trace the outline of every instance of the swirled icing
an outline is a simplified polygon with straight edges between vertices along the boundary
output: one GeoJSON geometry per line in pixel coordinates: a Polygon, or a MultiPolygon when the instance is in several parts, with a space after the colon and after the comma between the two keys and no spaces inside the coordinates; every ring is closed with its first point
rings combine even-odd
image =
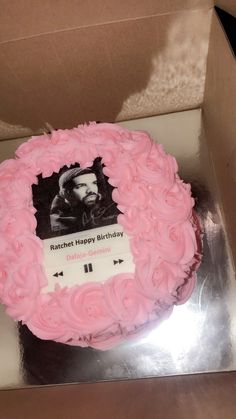
{"type": "Polygon", "coordinates": [[[18,148],[15,159],[6,160],[0,166],[0,299],[13,319],[26,323],[32,332],[42,339],[49,339],[73,345],[90,346],[101,349],[108,349],[128,337],[134,335],[149,323],[155,323],[170,314],[174,305],[183,303],[190,295],[196,279],[195,270],[200,261],[199,248],[196,236],[197,229],[192,210],[194,202],[191,196],[190,186],[182,182],[177,174],[178,167],[174,157],[166,154],[161,145],[153,143],[146,132],[130,131],[114,124],[100,124],[92,123],[88,125],[81,125],[71,130],[58,130],[49,135],[33,137],[18,148]],[[47,178],[64,166],[78,163],[83,167],[90,167],[97,156],[103,157],[104,173],[109,177],[109,183],[114,186],[113,199],[122,213],[118,217],[118,221],[129,236],[132,253],[136,268],[134,273],[119,274],[107,279],[104,283],[92,283],[62,289],[57,283],[54,292],[46,294],[40,292],[47,282],[42,265],[43,256],[41,240],[35,234],[36,223],[35,212],[32,201],[32,184],[37,182],[37,174],[47,178]]]}

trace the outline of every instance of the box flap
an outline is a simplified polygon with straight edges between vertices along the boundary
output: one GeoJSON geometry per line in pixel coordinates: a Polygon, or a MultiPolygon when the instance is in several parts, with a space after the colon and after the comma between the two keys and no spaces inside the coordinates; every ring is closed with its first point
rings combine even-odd
{"type": "MultiPolygon", "coordinates": [[[[50,386],[42,388],[12,391],[0,391],[0,398],[2,418],[7,419],[41,419],[42,415],[46,419],[64,419],[68,418],[99,419],[110,418],[114,419],[167,418],[183,419],[190,418],[198,419],[209,418],[220,419],[224,418],[231,419],[235,418],[235,385],[236,373],[223,373],[219,374],[209,374],[189,375],[178,377],[147,378],[143,380],[129,380],[117,382],[110,382],[60,386],[50,386]]],[[[147,358],[143,357],[145,362],[147,358]]]]}
{"type": "Polygon", "coordinates": [[[40,1],[36,0],[1,0],[0,28],[0,42],[5,42],[35,36],[48,33],[67,30],[117,21],[141,18],[166,13],[171,13],[177,11],[211,7],[213,4],[213,0],[164,0],[160,1],[152,0],[121,0],[118,2],[115,0],[88,0],[84,1],[78,0],[69,1],[65,0],[58,0],[54,2],[47,0],[40,1]]]}
{"type": "MultiPolygon", "coordinates": [[[[55,128],[70,128],[80,123],[93,120],[102,121],[113,121],[130,119],[200,107],[203,99],[206,59],[208,48],[210,21],[212,10],[189,11],[131,20],[52,33],[11,42],[0,44],[1,73],[0,82],[1,101],[4,105],[1,110],[0,118],[8,129],[4,129],[0,138],[10,138],[15,137],[16,126],[20,125],[36,133],[45,128],[46,121],[55,128]],[[10,127],[14,125],[13,136],[10,127]]],[[[22,127],[19,136],[27,135],[22,127]]]]}

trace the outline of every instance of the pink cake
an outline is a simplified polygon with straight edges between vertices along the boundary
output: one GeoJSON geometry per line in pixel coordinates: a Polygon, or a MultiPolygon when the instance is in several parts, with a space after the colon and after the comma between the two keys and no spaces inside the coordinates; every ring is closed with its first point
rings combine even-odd
{"type": "Polygon", "coordinates": [[[162,145],[153,142],[146,132],[130,131],[114,124],[100,124],[92,123],[69,130],[58,130],[49,135],[33,137],[17,149],[16,158],[5,161],[0,166],[0,298],[10,316],[26,325],[39,338],[80,346],[107,349],[167,317],[175,305],[183,303],[189,298],[194,287],[196,276],[195,272],[200,260],[199,227],[192,210],[194,203],[189,185],[179,179],[176,159],[164,152],[162,145]],[[60,257],[67,260],[55,273],[44,267],[45,255],[44,241],[48,244],[49,256],[53,258],[59,249],[60,257]],[[84,259],[81,251],[69,253],[75,245],[86,250],[83,255],[91,255],[92,261],[84,259]],[[111,194],[112,201],[108,204],[102,196],[106,186],[106,194],[111,194]],[[93,167],[96,161],[100,168],[100,176],[93,167]],[[111,243],[110,247],[101,246],[102,240],[111,243]],[[82,206],[83,213],[77,216],[82,206]],[[108,266],[112,258],[114,264],[108,266]]]}

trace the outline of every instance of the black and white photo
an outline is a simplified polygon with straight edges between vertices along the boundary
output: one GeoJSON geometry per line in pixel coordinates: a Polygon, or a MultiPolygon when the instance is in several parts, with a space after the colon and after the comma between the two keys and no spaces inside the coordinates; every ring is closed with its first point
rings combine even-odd
{"type": "Polygon", "coordinates": [[[41,239],[45,239],[83,231],[114,224],[117,223],[117,216],[119,213],[116,204],[112,199],[112,188],[102,170],[101,159],[96,158],[92,167],[83,169],[77,164],[69,167],[65,166],[61,169],[59,173],[53,173],[53,175],[47,178],[38,177],[38,185],[33,185],[33,202],[36,209],[37,228],[36,230],[37,234],[41,239]]]}

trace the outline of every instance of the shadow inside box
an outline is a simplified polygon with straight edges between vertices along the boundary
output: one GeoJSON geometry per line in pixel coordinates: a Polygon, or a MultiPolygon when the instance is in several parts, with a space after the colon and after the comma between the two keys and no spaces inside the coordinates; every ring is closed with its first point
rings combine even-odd
{"type": "Polygon", "coordinates": [[[19,325],[19,332],[24,373],[24,378],[27,384],[35,385],[40,384],[54,384],[70,382],[85,381],[95,381],[102,379],[101,372],[97,367],[98,359],[97,353],[103,353],[92,348],[85,348],[77,347],[51,341],[42,340],[37,337],[24,325],[19,325]]]}
{"type": "Polygon", "coordinates": [[[26,326],[19,324],[19,339],[21,351],[24,380],[27,385],[37,385],[124,379],[213,371],[221,371],[233,369],[233,355],[235,343],[231,331],[231,314],[228,302],[229,291],[231,286],[230,267],[230,261],[227,251],[224,233],[220,218],[214,201],[207,189],[201,184],[191,182],[193,194],[196,203],[195,208],[203,230],[203,258],[198,273],[197,284],[190,299],[185,305],[177,307],[169,319],[162,325],[155,328],[143,338],[128,341],[110,350],[102,351],[91,348],[84,348],[67,345],[51,341],[44,341],[33,335],[26,326]]]}

